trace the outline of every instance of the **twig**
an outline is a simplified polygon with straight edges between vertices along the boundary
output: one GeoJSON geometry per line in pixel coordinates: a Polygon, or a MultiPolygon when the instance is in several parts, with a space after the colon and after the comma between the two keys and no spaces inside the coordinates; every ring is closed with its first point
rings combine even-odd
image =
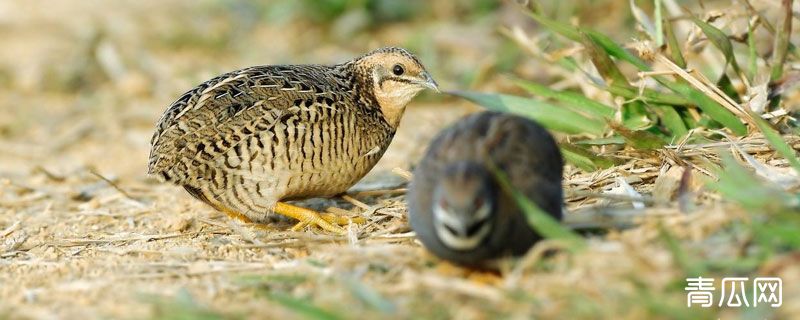
{"type": "Polygon", "coordinates": [[[294,240],[289,240],[291,241],[281,242],[264,243],[254,244],[244,244],[236,245],[237,248],[249,249],[256,248],[260,248],[264,249],[271,248],[281,248],[298,247],[302,247],[306,246],[310,243],[306,241],[294,240]]]}
{"type": "Polygon", "coordinates": [[[109,179],[100,174],[93,169],[89,169],[89,172],[110,185],[111,186],[124,196],[129,199],[143,205],[144,203],[140,200],[132,196],[112,181],[109,179]]]}
{"type": "Polygon", "coordinates": [[[146,279],[184,277],[192,277],[220,273],[240,272],[244,271],[263,270],[267,267],[263,264],[258,264],[258,265],[235,267],[220,269],[213,269],[197,271],[170,272],[168,273],[146,273],[114,277],[115,280],[146,279]]]}
{"type": "Polygon", "coordinates": [[[341,198],[357,207],[361,208],[365,210],[369,210],[370,206],[352,197],[345,194],[344,196],[343,194],[341,198]]]}
{"type": "Polygon", "coordinates": [[[585,197],[592,198],[601,198],[605,199],[623,201],[638,202],[642,202],[646,204],[653,204],[654,202],[652,198],[647,196],[635,197],[627,195],[617,194],[603,193],[591,192],[576,190],[569,193],[566,197],[569,198],[581,198],[585,197]]]}
{"type": "Polygon", "coordinates": [[[159,240],[184,236],[192,236],[200,234],[198,231],[193,233],[176,233],[161,235],[144,235],[132,237],[101,239],[89,239],[69,238],[61,239],[55,242],[51,242],[50,244],[61,247],[67,247],[94,244],[102,244],[118,242],[139,241],[159,240]]]}
{"type": "Polygon", "coordinates": [[[704,94],[718,103],[731,112],[737,115],[742,119],[749,123],[751,126],[756,127],[754,122],[747,113],[743,112],[742,108],[736,104],[729,101],[730,98],[719,90],[716,86],[709,86],[705,84],[700,80],[691,75],[661,54],[657,54],[656,59],[657,61],[665,65],[672,70],[678,75],[704,94]]]}
{"type": "Polygon", "coordinates": [[[17,221],[5,229],[1,232],[0,233],[0,238],[3,238],[7,236],[17,230],[21,222],[22,221],[17,221]]]}
{"type": "Polygon", "coordinates": [[[209,225],[218,227],[226,229],[230,229],[228,225],[222,223],[214,220],[202,217],[197,217],[196,219],[201,222],[205,223],[209,225]]]}
{"type": "Polygon", "coordinates": [[[403,233],[393,234],[378,235],[367,238],[368,239],[401,239],[412,238],[416,237],[416,233],[412,231],[411,231],[403,233]]]}
{"type": "Polygon", "coordinates": [[[396,168],[392,169],[392,172],[410,181],[412,180],[412,173],[404,169],[398,167],[394,167],[396,168]]]}

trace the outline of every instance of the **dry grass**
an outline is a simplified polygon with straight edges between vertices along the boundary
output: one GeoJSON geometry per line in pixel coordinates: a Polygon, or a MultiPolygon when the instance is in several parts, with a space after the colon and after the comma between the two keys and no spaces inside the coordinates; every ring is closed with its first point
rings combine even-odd
{"type": "MultiPolygon", "coordinates": [[[[490,32],[494,22],[464,21],[440,24],[434,19],[384,26],[372,32],[359,31],[350,39],[327,35],[319,25],[306,21],[247,24],[251,8],[187,1],[145,1],[112,3],[20,1],[0,1],[0,114],[0,239],[0,318],[461,318],[653,318],[766,317],[788,319],[800,316],[800,257],[797,251],[779,251],[754,267],[707,267],[708,276],[733,276],[732,271],[783,277],[784,305],[777,310],[687,309],[683,278],[703,259],[716,262],[729,257],[744,257],[753,240],[748,224],[761,218],[706,186],[718,176],[711,165],[721,161],[719,155],[734,150],[741,163],[795,195],[799,184],[796,174],[759,133],[717,142],[679,143],[651,152],[619,147],[603,147],[600,153],[618,161],[613,167],[588,173],[570,166],[566,171],[567,205],[571,212],[603,211],[638,224],[635,228],[589,236],[587,248],[579,252],[564,250],[565,244],[551,240],[541,242],[524,258],[503,264],[499,272],[468,271],[441,262],[425,252],[406,225],[403,177],[440,127],[475,109],[461,101],[428,96],[413,102],[388,153],[373,172],[346,199],[310,200],[306,204],[340,214],[356,214],[368,218],[368,223],[351,227],[348,237],[334,237],[313,231],[287,232],[290,222],[276,224],[273,231],[240,224],[190,198],[184,191],[146,177],[146,161],[153,124],[167,104],[183,90],[212,75],[243,66],[276,62],[336,62],[379,44],[415,44],[424,49],[422,61],[431,61],[437,80],[448,88],[474,85],[483,90],[510,91],[509,81],[493,73],[503,68],[496,50],[503,38],[490,32]],[[463,43],[463,33],[475,34],[476,43],[463,43]],[[647,208],[634,209],[641,201],[647,208]]],[[[452,14],[446,5],[435,5],[428,17],[442,18],[452,14]]],[[[515,70],[524,73],[547,66],[528,61],[515,70]]],[[[794,150],[800,148],[800,137],[785,137],[794,150]]],[[[504,7],[489,20],[514,15],[504,7]]],[[[713,136],[715,131],[697,131],[698,136],[713,136]]],[[[603,21],[604,28],[620,27],[613,22],[603,21]]],[[[345,20],[337,30],[348,30],[345,20]]]]}

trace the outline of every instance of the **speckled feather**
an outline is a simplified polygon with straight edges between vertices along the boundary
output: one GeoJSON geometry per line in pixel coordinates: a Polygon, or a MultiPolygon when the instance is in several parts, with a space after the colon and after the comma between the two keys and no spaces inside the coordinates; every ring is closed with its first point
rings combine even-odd
{"type": "MultiPolygon", "coordinates": [[[[219,209],[226,208],[243,214],[254,220],[266,220],[268,212],[276,200],[321,196],[330,196],[344,192],[371,169],[387,148],[397,127],[386,120],[372,90],[372,76],[355,60],[334,66],[317,65],[258,66],[239,70],[216,77],[185,93],[169,107],[159,121],[151,143],[152,147],[149,162],[149,173],[184,187],[194,196],[219,209]]],[[[413,57],[402,49],[386,47],[385,52],[395,51],[413,57]]]]}

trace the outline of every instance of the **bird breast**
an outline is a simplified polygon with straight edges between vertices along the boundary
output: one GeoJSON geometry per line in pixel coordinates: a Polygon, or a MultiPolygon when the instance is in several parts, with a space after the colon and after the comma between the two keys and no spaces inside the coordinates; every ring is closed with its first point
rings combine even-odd
{"type": "Polygon", "coordinates": [[[237,159],[226,163],[235,165],[231,170],[245,169],[253,171],[254,176],[269,176],[275,180],[273,190],[280,199],[301,198],[315,196],[330,196],[344,192],[367,173],[378,161],[388,146],[394,133],[392,129],[380,124],[378,119],[366,117],[356,110],[343,105],[333,105],[313,104],[309,106],[301,106],[299,110],[276,111],[263,118],[274,123],[270,129],[259,132],[251,139],[250,148],[253,152],[239,152],[239,148],[231,148],[228,153],[228,158],[237,159]]]}

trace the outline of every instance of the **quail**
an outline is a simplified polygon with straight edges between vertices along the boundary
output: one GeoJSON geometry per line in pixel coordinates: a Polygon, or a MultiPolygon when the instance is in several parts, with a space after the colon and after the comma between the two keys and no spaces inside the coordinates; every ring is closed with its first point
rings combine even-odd
{"type": "Polygon", "coordinates": [[[534,202],[539,208],[557,220],[561,220],[563,199],[562,182],[563,161],[558,147],[552,136],[534,121],[507,113],[483,112],[466,116],[437,135],[414,171],[408,194],[409,222],[422,244],[436,256],[461,265],[483,267],[500,258],[511,255],[518,256],[524,254],[540,237],[529,225],[525,216],[511,195],[501,189],[494,170],[504,172],[511,185],[534,202]]]}
{"type": "Polygon", "coordinates": [[[319,214],[313,210],[290,204],[285,201],[317,197],[329,197],[343,193],[365,175],[379,160],[392,140],[407,104],[421,91],[427,88],[438,91],[438,86],[417,58],[403,48],[385,47],[337,65],[270,65],[249,67],[215,77],[186,92],[168,107],[158,122],[151,143],[148,172],[162,180],[182,186],[194,197],[231,216],[248,222],[265,223],[277,214],[300,220],[294,229],[307,225],[315,225],[334,233],[344,233],[345,218],[319,214]]]}

